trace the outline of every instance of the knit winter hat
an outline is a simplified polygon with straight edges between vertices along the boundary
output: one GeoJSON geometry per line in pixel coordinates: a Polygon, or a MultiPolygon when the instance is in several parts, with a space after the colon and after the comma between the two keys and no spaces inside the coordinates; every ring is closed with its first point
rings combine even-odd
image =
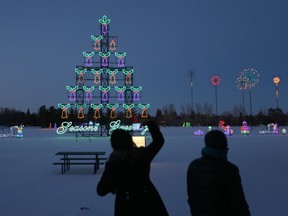
{"type": "Polygon", "coordinates": [[[205,136],[205,146],[208,147],[219,149],[227,149],[227,147],[228,145],[226,136],[222,131],[218,130],[210,130],[205,136]]]}
{"type": "Polygon", "coordinates": [[[127,131],[122,129],[116,129],[112,132],[110,140],[112,148],[115,150],[122,150],[130,148],[134,146],[134,145],[131,134],[127,131]]]}

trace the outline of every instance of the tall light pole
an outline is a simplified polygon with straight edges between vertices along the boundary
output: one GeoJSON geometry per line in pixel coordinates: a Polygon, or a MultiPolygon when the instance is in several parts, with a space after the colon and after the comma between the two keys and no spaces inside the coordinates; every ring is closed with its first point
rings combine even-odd
{"type": "Polygon", "coordinates": [[[274,77],[273,82],[275,83],[276,87],[276,100],[277,110],[279,108],[278,103],[278,85],[280,81],[280,78],[278,77],[274,77]]]}
{"type": "Polygon", "coordinates": [[[195,73],[195,71],[191,69],[189,69],[189,70],[188,74],[189,72],[190,81],[191,95],[191,110],[193,114],[194,112],[194,102],[193,87],[193,80],[195,73]]]}
{"type": "Polygon", "coordinates": [[[221,78],[217,75],[214,75],[211,79],[212,86],[213,84],[215,87],[215,91],[216,105],[216,117],[218,114],[218,107],[217,92],[217,87],[220,83],[221,82],[221,78]]]}

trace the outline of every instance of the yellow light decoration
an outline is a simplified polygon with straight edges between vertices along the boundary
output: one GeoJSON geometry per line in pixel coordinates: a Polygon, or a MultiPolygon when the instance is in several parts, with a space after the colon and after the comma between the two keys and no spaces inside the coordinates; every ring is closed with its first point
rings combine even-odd
{"type": "Polygon", "coordinates": [[[101,80],[100,74],[95,74],[94,81],[95,84],[100,84],[101,80]]]}
{"type": "Polygon", "coordinates": [[[112,39],[110,43],[110,45],[109,49],[113,51],[116,50],[116,44],[114,39],[112,39]]]}
{"type": "Polygon", "coordinates": [[[129,107],[126,111],[126,118],[129,118],[127,119],[132,118],[132,111],[129,107]]]}
{"type": "Polygon", "coordinates": [[[109,84],[110,83],[111,84],[115,84],[116,82],[116,77],[114,73],[113,72],[110,76],[109,84]]]}
{"type": "Polygon", "coordinates": [[[110,114],[110,118],[113,119],[117,118],[117,116],[116,109],[114,108],[112,108],[110,114]]]}
{"type": "Polygon", "coordinates": [[[141,117],[144,118],[148,118],[148,112],[146,108],[143,108],[142,111],[141,117]]]}
{"type": "Polygon", "coordinates": [[[131,84],[132,83],[131,74],[127,74],[125,80],[126,85],[127,84],[131,84]]]}
{"type": "Polygon", "coordinates": [[[280,81],[280,78],[278,77],[274,77],[273,82],[274,82],[277,87],[280,81]]]}
{"type": "Polygon", "coordinates": [[[83,119],[84,117],[84,112],[82,108],[79,108],[78,113],[77,119],[78,118],[79,119],[83,119]]]}
{"type": "Polygon", "coordinates": [[[97,119],[101,118],[101,114],[99,109],[97,109],[99,108],[95,109],[94,114],[94,118],[97,119]]]}
{"type": "Polygon", "coordinates": [[[67,119],[68,117],[68,113],[66,108],[65,107],[62,111],[61,116],[62,119],[67,119]]]}

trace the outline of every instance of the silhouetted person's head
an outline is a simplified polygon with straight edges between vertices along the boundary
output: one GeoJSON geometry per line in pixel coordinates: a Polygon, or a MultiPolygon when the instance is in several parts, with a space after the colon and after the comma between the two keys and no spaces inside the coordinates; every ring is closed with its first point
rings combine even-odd
{"type": "Polygon", "coordinates": [[[116,129],[112,132],[110,140],[112,148],[119,151],[127,149],[134,147],[134,145],[131,134],[127,131],[122,129],[116,129]]]}
{"type": "Polygon", "coordinates": [[[218,149],[227,149],[228,146],[227,139],[226,135],[221,131],[219,130],[211,130],[213,131],[209,131],[205,136],[205,146],[208,147],[218,149]]]}

